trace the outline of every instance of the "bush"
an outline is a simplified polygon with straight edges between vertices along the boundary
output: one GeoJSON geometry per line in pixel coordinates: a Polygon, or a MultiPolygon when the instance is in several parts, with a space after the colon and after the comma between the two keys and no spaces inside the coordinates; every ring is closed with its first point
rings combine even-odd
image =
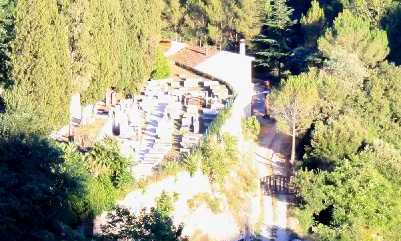
{"type": "Polygon", "coordinates": [[[195,172],[199,170],[201,166],[203,159],[202,152],[198,149],[197,149],[192,152],[192,153],[185,157],[183,161],[182,161],[185,168],[190,174],[191,176],[195,174],[195,172]]]}
{"type": "Polygon", "coordinates": [[[117,199],[126,193],[133,182],[133,178],[129,170],[130,164],[130,160],[120,155],[117,143],[111,139],[107,139],[104,141],[96,144],[92,150],[85,154],[81,154],[74,145],[64,146],[64,162],[61,169],[64,173],[69,175],[73,178],[79,180],[82,187],[75,192],[71,192],[68,197],[68,201],[78,217],[84,219],[100,213],[113,207],[117,199]]]}
{"type": "Polygon", "coordinates": [[[242,129],[244,137],[248,139],[255,140],[257,139],[260,132],[260,124],[256,117],[255,116],[251,116],[253,117],[249,117],[244,119],[243,118],[241,123],[242,125],[242,129]]]}
{"type": "Polygon", "coordinates": [[[164,191],[163,191],[160,196],[156,201],[156,209],[163,217],[167,217],[171,215],[171,213],[173,210],[173,206],[174,202],[178,199],[178,193],[168,194],[164,191]]]}
{"type": "Polygon", "coordinates": [[[156,54],[155,64],[154,69],[151,74],[151,78],[154,79],[158,80],[159,79],[164,79],[170,76],[171,74],[171,65],[169,61],[159,49],[156,54]]]}
{"type": "Polygon", "coordinates": [[[189,208],[194,209],[198,208],[201,204],[205,203],[210,210],[215,214],[221,212],[221,207],[218,199],[212,196],[212,194],[206,193],[199,193],[192,198],[187,201],[187,204],[189,208]]]}

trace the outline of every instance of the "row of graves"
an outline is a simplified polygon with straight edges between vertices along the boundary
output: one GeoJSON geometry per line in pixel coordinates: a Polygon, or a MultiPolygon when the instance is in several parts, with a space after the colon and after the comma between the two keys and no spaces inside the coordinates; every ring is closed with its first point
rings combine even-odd
{"type": "Polygon", "coordinates": [[[81,106],[79,95],[72,95],[70,109],[70,124],[52,135],[54,138],[63,141],[72,141],[84,150],[90,148],[97,141],[112,135],[120,141],[122,154],[132,158],[136,163],[133,167],[133,171],[137,177],[150,175],[153,171],[172,150],[176,150],[180,153],[188,153],[194,146],[198,144],[211,123],[232,95],[227,87],[218,81],[203,79],[184,79],[178,80],[169,79],[165,80],[150,80],[140,95],[123,97],[112,89],[107,92],[104,100],[93,105],[81,106]]]}

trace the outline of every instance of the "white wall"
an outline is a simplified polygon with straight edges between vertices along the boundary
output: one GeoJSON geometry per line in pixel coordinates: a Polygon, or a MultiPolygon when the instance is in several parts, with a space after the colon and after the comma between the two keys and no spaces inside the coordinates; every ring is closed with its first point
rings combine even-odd
{"type": "Polygon", "coordinates": [[[241,130],[241,118],[248,117],[251,115],[251,104],[253,92],[252,75],[252,62],[254,58],[238,54],[225,51],[221,51],[221,52],[209,58],[205,61],[195,67],[195,69],[224,81],[228,83],[233,87],[237,94],[237,97],[234,102],[232,109],[232,115],[223,127],[223,131],[227,131],[234,135],[239,137],[242,135],[241,130]]]}

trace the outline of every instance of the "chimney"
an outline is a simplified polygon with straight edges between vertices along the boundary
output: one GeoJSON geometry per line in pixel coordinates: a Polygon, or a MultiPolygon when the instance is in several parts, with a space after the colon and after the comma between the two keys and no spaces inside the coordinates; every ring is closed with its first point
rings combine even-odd
{"type": "Polygon", "coordinates": [[[240,49],[239,51],[240,55],[244,55],[245,57],[246,53],[246,46],[245,39],[241,39],[240,42],[240,49]]]}

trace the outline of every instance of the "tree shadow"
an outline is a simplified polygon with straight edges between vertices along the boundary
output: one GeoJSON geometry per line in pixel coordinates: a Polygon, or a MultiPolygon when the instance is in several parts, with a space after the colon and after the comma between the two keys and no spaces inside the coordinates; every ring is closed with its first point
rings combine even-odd
{"type": "Polygon", "coordinates": [[[387,16],[383,18],[381,25],[387,30],[387,34],[389,43],[390,52],[388,57],[389,61],[393,62],[397,65],[401,65],[401,40],[400,42],[401,34],[401,5],[398,5],[398,6],[391,10],[387,16]]]}
{"type": "Polygon", "coordinates": [[[0,133],[0,236],[0,240],[6,237],[7,241],[30,240],[61,240],[65,237],[68,227],[77,225],[79,221],[72,209],[69,199],[70,192],[74,192],[79,198],[79,194],[85,192],[79,181],[62,170],[62,165],[63,161],[62,150],[53,143],[47,139],[34,134],[8,133],[0,133]]]}
{"type": "Polygon", "coordinates": [[[117,207],[107,215],[107,224],[102,226],[102,233],[97,238],[103,241],[132,240],[157,241],[155,240],[172,241],[187,241],[188,239],[182,235],[183,225],[175,226],[171,218],[163,214],[155,208],[151,208],[150,210],[143,209],[138,215],[132,213],[126,208],[117,207]]]}

